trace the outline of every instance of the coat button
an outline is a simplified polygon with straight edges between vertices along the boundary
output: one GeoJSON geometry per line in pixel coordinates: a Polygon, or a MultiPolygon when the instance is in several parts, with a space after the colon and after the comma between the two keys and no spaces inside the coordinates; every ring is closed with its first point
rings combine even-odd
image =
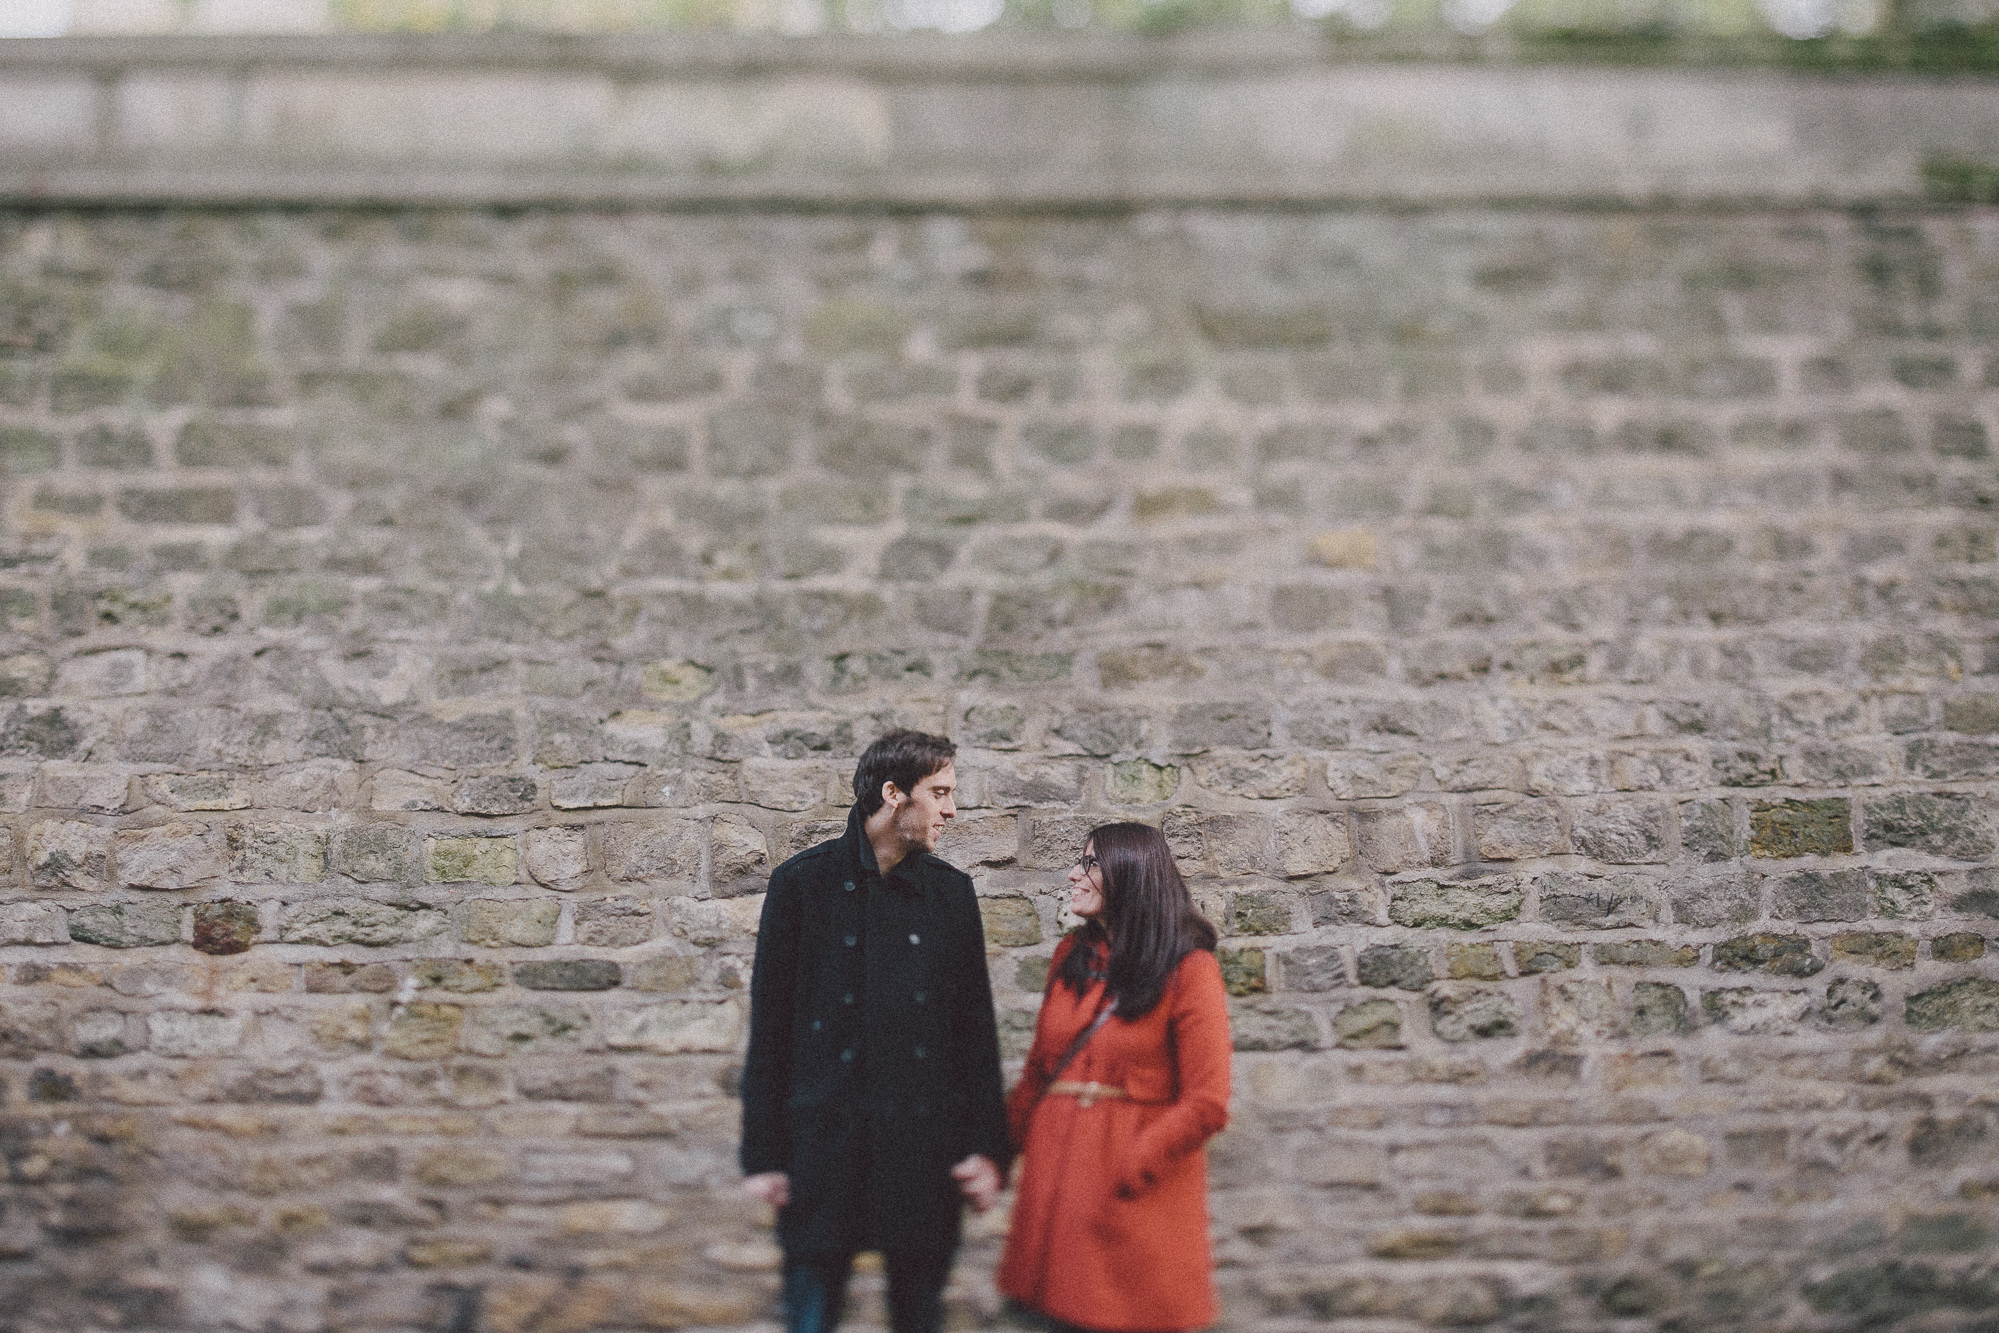
{"type": "Polygon", "coordinates": [[[914,1048],[914,1058],[920,1060],[925,1058],[926,1054],[925,1049],[921,1046],[914,1048]]]}
{"type": "Polygon", "coordinates": [[[914,1002],[919,1005],[925,1003],[925,993],[921,991],[914,992],[914,1002]]]}
{"type": "Polygon", "coordinates": [[[843,1004],[850,1005],[854,1004],[855,998],[852,993],[848,993],[843,996],[843,1004]]]}
{"type": "Polygon", "coordinates": [[[854,1058],[854,1053],[852,1049],[842,1050],[840,1059],[844,1062],[852,1062],[854,1058]]]}
{"type": "Polygon", "coordinates": [[[848,947],[854,947],[857,942],[857,936],[850,934],[844,937],[844,944],[848,947]]]}
{"type": "Polygon", "coordinates": [[[855,888],[854,882],[850,880],[843,882],[842,887],[844,891],[853,892],[855,888]]]}
{"type": "Polygon", "coordinates": [[[913,933],[908,936],[911,945],[920,945],[920,938],[918,934],[913,933]]]}
{"type": "Polygon", "coordinates": [[[814,1031],[820,1031],[822,1028],[822,1021],[816,1019],[811,1022],[811,1029],[814,1031]]]}

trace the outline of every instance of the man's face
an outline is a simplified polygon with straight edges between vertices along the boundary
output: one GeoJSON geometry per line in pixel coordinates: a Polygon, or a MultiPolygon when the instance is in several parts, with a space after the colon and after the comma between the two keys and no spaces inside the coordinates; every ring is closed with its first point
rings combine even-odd
{"type": "Polygon", "coordinates": [[[897,809],[890,827],[909,850],[934,851],[947,821],[957,814],[954,799],[956,784],[954,765],[947,763],[944,767],[918,782],[915,791],[908,793],[897,809]]]}

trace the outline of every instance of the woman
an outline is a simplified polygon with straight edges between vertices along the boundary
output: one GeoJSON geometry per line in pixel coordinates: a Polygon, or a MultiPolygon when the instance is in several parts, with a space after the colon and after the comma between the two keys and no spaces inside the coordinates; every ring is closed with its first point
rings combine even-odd
{"type": "Polygon", "coordinates": [[[1150,826],[1120,822],[1095,829],[1070,873],[1070,908],[1085,924],[1057,945],[1026,1071],[1008,1099],[1013,1138],[1025,1156],[999,1281],[1002,1292],[1064,1326],[1115,1333],[1172,1333],[1208,1325],[1215,1318],[1208,1236],[1205,1141],[1227,1123],[1230,1047],[1225,991],[1215,956],[1216,930],[1196,911],[1162,834],[1150,826]]]}

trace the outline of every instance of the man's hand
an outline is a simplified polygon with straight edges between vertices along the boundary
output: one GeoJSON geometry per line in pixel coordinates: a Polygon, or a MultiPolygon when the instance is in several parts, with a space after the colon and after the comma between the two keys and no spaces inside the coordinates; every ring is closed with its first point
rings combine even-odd
{"type": "Polygon", "coordinates": [[[789,1175],[784,1172],[765,1172],[746,1177],[742,1183],[744,1191],[777,1209],[785,1207],[790,1201],[789,1175]]]}
{"type": "Polygon", "coordinates": [[[988,1211],[995,1203],[1002,1184],[998,1170],[994,1163],[982,1155],[972,1154],[952,1168],[951,1175],[957,1182],[961,1193],[976,1211],[982,1213],[988,1211]]]}

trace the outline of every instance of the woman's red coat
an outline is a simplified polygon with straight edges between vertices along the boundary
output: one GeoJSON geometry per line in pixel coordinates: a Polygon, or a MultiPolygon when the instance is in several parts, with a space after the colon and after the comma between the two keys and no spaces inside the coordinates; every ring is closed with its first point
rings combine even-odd
{"type": "Polygon", "coordinates": [[[1226,1125],[1230,1092],[1230,1042],[1226,997],[1216,957],[1204,949],[1191,950],[1179,963],[1158,1006],[1135,1022],[1114,1017],[1103,1025],[1059,1079],[1122,1086],[1131,1096],[1087,1105],[1072,1096],[1037,1096],[1049,1081],[1049,1070],[1093,1017],[1104,995],[1101,981],[1079,996],[1054,978],[1074,936],[1058,945],[1025,1072],[1008,1099],[1012,1130],[1024,1159],[998,1284],[1003,1293],[1061,1321],[1113,1333],[1166,1333],[1203,1327],[1215,1319],[1206,1198],[1206,1140],[1226,1125]]]}

